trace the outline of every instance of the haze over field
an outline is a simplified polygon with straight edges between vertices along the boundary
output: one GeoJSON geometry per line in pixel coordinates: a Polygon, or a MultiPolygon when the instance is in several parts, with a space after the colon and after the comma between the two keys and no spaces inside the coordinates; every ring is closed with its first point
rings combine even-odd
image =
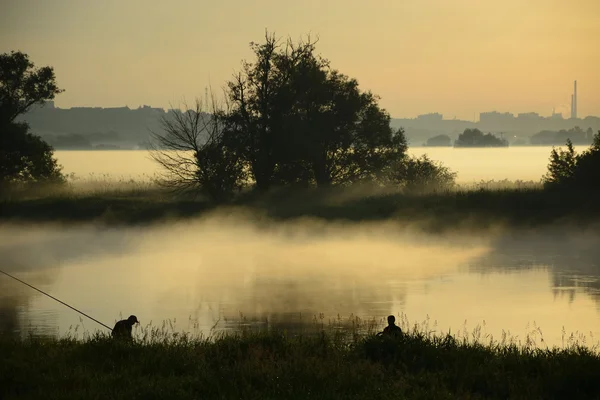
{"type": "Polygon", "coordinates": [[[430,112],[438,112],[449,118],[472,120],[482,111],[536,112],[548,116],[554,109],[568,118],[572,81],[577,79],[579,116],[600,115],[600,52],[600,3],[596,0],[502,0],[431,0],[413,1],[383,0],[367,3],[357,0],[278,2],[265,0],[212,2],[147,0],[84,2],[73,0],[37,0],[19,1],[3,0],[0,16],[0,46],[1,50],[20,49],[27,52],[37,64],[54,66],[58,82],[67,91],[55,100],[59,107],[88,106],[104,107],[149,105],[167,108],[170,102],[202,95],[208,83],[218,88],[240,67],[240,59],[252,57],[247,42],[262,40],[265,28],[282,36],[290,35],[294,40],[309,32],[320,37],[318,51],[331,60],[334,67],[359,80],[362,87],[382,96],[381,104],[395,117],[411,117],[430,112]]]}

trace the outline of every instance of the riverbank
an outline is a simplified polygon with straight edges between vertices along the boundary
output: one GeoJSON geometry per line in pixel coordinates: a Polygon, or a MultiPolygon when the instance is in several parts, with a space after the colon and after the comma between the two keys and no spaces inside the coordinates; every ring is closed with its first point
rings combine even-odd
{"type": "Polygon", "coordinates": [[[266,195],[242,194],[229,204],[216,204],[205,200],[178,197],[150,186],[124,188],[108,189],[85,192],[62,192],[32,195],[21,195],[3,200],[0,209],[0,222],[47,222],[70,223],[94,222],[113,226],[124,225],[139,225],[198,217],[213,212],[253,214],[258,218],[280,221],[301,218],[314,218],[332,221],[362,221],[395,220],[413,224],[417,227],[429,232],[464,229],[471,231],[493,227],[530,228],[552,225],[574,225],[580,228],[593,226],[600,222],[600,210],[597,206],[600,193],[578,193],[552,192],[534,187],[516,187],[504,189],[473,189],[421,194],[365,190],[364,188],[333,189],[278,190],[266,195]]]}
{"type": "Polygon", "coordinates": [[[462,342],[449,336],[442,338],[413,332],[398,340],[385,340],[373,336],[357,337],[349,343],[329,334],[290,337],[281,332],[245,333],[208,339],[153,337],[134,344],[115,343],[99,334],[81,341],[69,339],[1,339],[0,385],[4,394],[2,399],[70,399],[74,398],[149,399],[231,398],[242,399],[299,399],[314,398],[325,399],[400,398],[423,399],[486,398],[560,399],[596,398],[600,392],[600,356],[592,350],[574,345],[568,349],[542,350],[507,344],[483,344],[462,342]]]}

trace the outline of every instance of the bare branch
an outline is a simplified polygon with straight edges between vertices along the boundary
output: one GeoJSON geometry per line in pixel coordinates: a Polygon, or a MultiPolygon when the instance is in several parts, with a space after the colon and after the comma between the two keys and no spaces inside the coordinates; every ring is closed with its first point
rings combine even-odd
{"type": "Polygon", "coordinates": [[[202,193],[214,198],[222,199],[229,196],[234,190],[240,187],[244,176],[243,165],[236,153],[225,146],[223,141],[224,127],[221,121],[223,113],[211,89],[210,103],[206,107],[211,113],[204,112],[205,107],[200,99],[196,99],[191,108],[184,100],[178,109],[173,109],[160,120],[161,131],[157,132],[151,132],[151,141],[149,147],[151,158],[161,166],[161,171],[157,180],[158,184],[177,193],[187,192],[202,193]]]}

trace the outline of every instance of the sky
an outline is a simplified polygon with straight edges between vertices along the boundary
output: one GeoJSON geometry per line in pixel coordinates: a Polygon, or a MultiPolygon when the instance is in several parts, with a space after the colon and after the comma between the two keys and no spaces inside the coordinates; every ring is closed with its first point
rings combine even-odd
{"type": "Polygon", "coordinates": [[[308,34],[319,39],[317,51],[332,62],[332,67],[358,80],[362,90],[369,90],[381,97],[380,103],[394,118],[413,118],[420,114],[439,111],[447,119],[477,120],[481,111],[534,112],[549,116],[553,109],[569,117],[573,80],[578,80],[578,116],[600,115],[600,0],[306,0],[295,2],[284,0],[101,0],[0,0],[0,53],[19,50],[28,54],[36,66],[54,66],[59,86],[67,90],[56,98],[57,107],[89,106],[110,107],[147,105],[166,108],[185,99],[202,98],[208,85],[218,92],[240,67],[242,59],[251,59],[250,42],[263,40],[266,28],[280,37],[298,39],[308,34]]]}

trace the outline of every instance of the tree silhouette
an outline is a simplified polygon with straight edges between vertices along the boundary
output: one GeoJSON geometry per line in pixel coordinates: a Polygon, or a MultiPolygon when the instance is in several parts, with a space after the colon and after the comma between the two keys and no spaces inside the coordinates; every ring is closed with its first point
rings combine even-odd
{"type": "Polygon", "coordinates": [[[244,164],[230,146],[226,145],[223,139],[223,130],[220,123],[222,111],[218,110],[212,95],[212,113],[203,112],[201,102],[197,99],[193,108],[189,108],[187,104],[183,104],[184,111],[178,110],[172,110],[165,116],[161,118],[162,131],[150,134],[153,139],[150,143],[151,157],[164,169],[158,180],[158,184],[178,192],[198,192],[216,200],[225,200],[240,188],[245,178],[244,164]]]}
{"type": "Polygon", "coordinates": [[[35,104],[44,104],[45,101],[54,99],[56,95],[64,91],[56,86],[54,69],[48,66],[40,68],[35,68],[34,64],[30,61],[28,55],[19,51],[9,53],[0,54],[0,120],[4,123],[12,122],[18,116],[25,113],[35,104]]]}
{"type": "Polygon", "coordinates": [[[267,32],[263,43],[250,43],[255,60],[243,62],[241,70],[225,85],[225,109],[213,107],[211,114],[203,113],[198,102],[195,109],[174,113],[164,120],[162,132],[154,135],[153,157],[164,169],[162,184],[175,189],[197,189],[212,198],[221,199],[229,197],[244,184],[253,184],[258,191],[264,192],[275,186],[313,186],[346,185],[364,181],[380,184],[427,187],[437,184],[443,186],[453,184],[455,174],[426,158],[417,159],[406,157],[407,143],[402,129],[395,131],[390,127],[390,115],[378,105],[378,96],[360,90],[356,79],[352,79],[331,68],[329,61],[315,53],[316,42],[309,37],[296,43],[289,39],[283,42],[267,32]]]}
{"type": "Polygon", "coordinates": [[[448,135],[442,134],[435,136],[428,139],[426,143],[426,146],[432,147],[437,146],[445,147],[446,146],[451,146],[451,139],[448,135]]]}
{"type": "Polygon", "coordinates": [[[330,68],[329,61],[314,53],[316,42],[309,39],[295,43],[289,39],[283,44],[274,36],[267,33],[263,44],[251,43],[255,58],[254,62],[244,62],[242,70],[227,84],[227,95],[230,108],[224,119],[227,142],[236,146],[238,152],[245,161],[258,189],[264,191],[275,185],[297,184],[326,186],[333,184],[345,184],[367,179],[377,179],[385,166],[404,156],[407,146],[402,130],[391,131],[389,114],[378,106],[378,98],[369,92],[360,92],[357,81],[330,68]]]}
{"type": "Polygon", "coordinates": [[[57,162],[53,157],[53,148],[39,137],[28,132],[28,125],[24,123],[11,123],[5,125],[0,135],[0,186],[21,182],[25,182],[32,183],[36,182],[55,183],[62,183],[64,180],[57,162]]]}
{"type": "Polygon", "coordinates": [[[600,131],[594,136],[591,146],[580,154],[577,154],[570,139],[567,139],[567,150],[553,148],[551,152],[547,173],[543,179],[545,186],[549,188],[565,188],[581,190],[596,190],[600,189],[600,131]]]}
{"type": "Polygon", "coordinates": [[[508,147],[508,142],[504,139],[498,138],[490,133],[484,134],[478,129],[466,129],[458,138],[455,142],[455,147],[508,147]]]}
{"type": "Polygon", "coordinates": [[[411,191],[415,191],[448,190],[455,186],[455,182],[457,173],[452,171],[440,163],[432,160],[426,154],[420,157],[410,156],[406,155],[402,160],[392,164],[389,173],[389,181],[411,191]]]}
{"type": "Polygon", "coordinates": [[[9,53],[0,54],[0,188],[19,182],[33,183],[47,182],[56,183],[65,181],[56,160],[53,157],[53,148],[39,137],[30,133],[28,124],[22,122],[18,123],[14,121],[16,117],[26,112],[35,104],[44,104],[45,101],[53,99],[55,95],[63,91],[56,86],[54,72],[51,67],[36,68],[25,53],[13,51],[9,53]]]}

